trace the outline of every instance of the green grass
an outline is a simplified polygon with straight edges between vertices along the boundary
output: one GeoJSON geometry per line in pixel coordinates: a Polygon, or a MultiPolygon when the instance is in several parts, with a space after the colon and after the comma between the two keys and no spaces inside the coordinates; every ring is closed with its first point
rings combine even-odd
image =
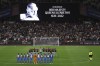
{"type": "MultiPolygon", "coordinates": [[[[0,46],[0,66],[99,66],[100,64],[100,46],[47,46],[49,47],[56,48],[57,50],[56,56],[54,58],[54,63],[52,64],[36,64],[38,65],[30,64],[20,64],[16,63],[16,57],[17,53],[24,53],[29,52],[27,51],[31,48],[35,48],[33,47],[38,48],[40,47],[38,46],[0,46]],[[91,49],[92,50],[94,55],[93,57],[93,61],[90,62],[89,60],[88,53],[91,49]]],[[[46,46],[41,46],[44,47],[48,47],[46,46]]]]}

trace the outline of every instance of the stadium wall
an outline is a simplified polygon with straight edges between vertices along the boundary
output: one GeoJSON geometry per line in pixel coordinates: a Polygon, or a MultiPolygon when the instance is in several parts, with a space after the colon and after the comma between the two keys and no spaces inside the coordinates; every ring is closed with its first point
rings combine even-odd
{"type": "MultiPolygon", "coordinates": [[[[100,45],[100,41],[79,41],[81,42],[77,41],[73,41],[75,42],[60,42],[60,46],[67,45],[100,45]]],[[[13,40],[5,42],[4,41],[0,41],[0,45],[33,45],[33,42],[31,41],[24,42],[20,41],[11,41],[13,40]]]]}

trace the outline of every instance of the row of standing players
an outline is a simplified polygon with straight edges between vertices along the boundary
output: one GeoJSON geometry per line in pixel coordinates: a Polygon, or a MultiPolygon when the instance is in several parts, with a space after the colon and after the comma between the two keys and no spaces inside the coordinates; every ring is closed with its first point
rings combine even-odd
{"type": "Polygon", "coordinates": [[[37,49],[39,48],[33,48],[35,49],[30,49],[29,52],[39,52],[40,50],[44,52],[57,52],[56,48],[43,48],[37,49]]]}
{"type": "Polygon", "coordinates": [[[32,63],[36,64],[47,63],[52,64],[53,63],[54,55],[51,53],[37,53],[39,54],[34,53],[33,55],[33,53],[21,54],[23,53],[19,54],[18,52],[17,57],[17,63],[32,63]]]}

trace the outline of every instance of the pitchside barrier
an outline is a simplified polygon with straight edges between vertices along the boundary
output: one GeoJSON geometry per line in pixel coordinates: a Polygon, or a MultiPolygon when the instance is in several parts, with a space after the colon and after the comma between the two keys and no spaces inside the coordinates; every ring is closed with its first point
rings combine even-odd
{"type": "Polygon", "coordinates": [[[4,41],[0,40],[0,45],[27,45],[40,46],[38,45],[45,46],[43,45],[49,46],[53,46],[66,45],[100,45],[100,41],[82,41],[78,42],[78,41],[69,42],[65,42],[60,40],[59,37],[41,37],[43,38],[39,37],[35,37],[35,38],[30,39],[32,40],[24,41],[19,40],[21,41],[15,40],[10,40],[4,41]]]}
{"type": "Polygon", "coordinates": [[[0,45],[31,45],[36,46],[40,45],[43,46],[41,45],[46,46],[44,45],[48,46],[52,46],[51,45],[55,46],[59,46],[60,42],[59,44],[60,40],[59,42],[59,37],[36,37],[29,39],[25,40],[27,39],[21,40],[10,40],[2,41],[4,40],[0,41],[0,45]]]}
{"type": "Polygon", "coordinates": [[[77,42],[79,41],[76,41],[72,42],[65,42],[60,45],[100,45],[100,41],[83,41],[77,42]]]}

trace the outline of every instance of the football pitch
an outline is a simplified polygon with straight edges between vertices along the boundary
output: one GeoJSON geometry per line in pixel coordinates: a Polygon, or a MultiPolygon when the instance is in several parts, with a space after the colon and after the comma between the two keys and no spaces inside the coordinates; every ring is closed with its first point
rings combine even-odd
{"type": "Polygon", "coordinates": [[[5,46],[0,46],[0,66],[99,66],[100,64],[100,46],[41,46],[41,47],[43,48],[47,47],[46,48],[50,47],[48,48],[56,48],[57,50],[56,54],[55,55],[53,64],[20,64],[16,62],[16,59],[17,53],[27,53],[29,49],[34,48],[39,48],[40,46],[5,46]],[[89,59],[88,54],[91,49],[93,52],[93,61],[89,61],[89,59]]]}

